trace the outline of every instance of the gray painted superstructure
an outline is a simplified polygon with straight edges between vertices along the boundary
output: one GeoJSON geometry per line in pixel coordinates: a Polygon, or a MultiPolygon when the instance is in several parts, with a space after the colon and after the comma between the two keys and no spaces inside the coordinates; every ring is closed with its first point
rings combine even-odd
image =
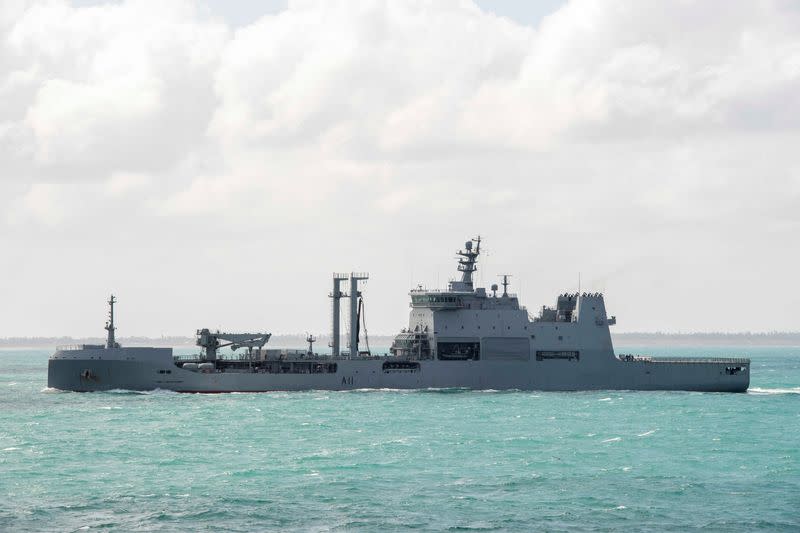
{"type": "Polygon", "coordinates": [[[491,294],[474,285],[473,277],[480,252],[480,239],[475,239],[458,252],[461,277],[443,291],[412,290],[408,327],[398,334],[388,356],[375,356],[359,351],[360,295],[357,282],[367,278],[366,274],[334,275],[332,355],[309,354],[310,350],[264,350],[269,334],[233,334],[198,330],[198,344],[205,348],[197,357],[174,356],[170,348],[122,348],[113,340],[114,324],[111,316],[108,344],[57,350],[49,361],[48,385],[58,389],[84,391],[116,389],[149,390],[160,388],[184,392],[249,392],[283,390],[341,390],[371,388],[407,389],[442,388],[549,390],[629,389],[634,390],[679,390],[741,392],[748,389],[750,360],[736,358],[666,359],[614,354],[609,328],[617,319],[608,316],[602,294],[576,293],[559,295],[555,307],[543,307],[534,318],[508,290],[508,278],[504,276],[502,296],[493,284],[491,294]],[[340,281],[350,280],[349,355],[341,355],[339,344],[340,281]],[[221,357],[215,351],[227,341],[232,348],[245,347],[246,355],[221,357]]]}

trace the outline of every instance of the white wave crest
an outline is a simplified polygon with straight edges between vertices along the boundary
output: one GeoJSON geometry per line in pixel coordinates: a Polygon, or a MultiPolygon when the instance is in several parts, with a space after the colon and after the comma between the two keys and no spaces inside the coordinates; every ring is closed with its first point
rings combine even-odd
{"type": "Polygon", "coordinates": [[[182,394],[177,391],[169,389],[164,389],[159,388],[147,391],[142,391],[142,394],[151,395],[178,395],[182,394]]]}
{"type": "Polygon", "coordinates": [[[769,395],[796,394],[800,394],[800,387],[794,387],[792,388],[749,388],[747,392],[751,394],[764,395],[769,395]]]}

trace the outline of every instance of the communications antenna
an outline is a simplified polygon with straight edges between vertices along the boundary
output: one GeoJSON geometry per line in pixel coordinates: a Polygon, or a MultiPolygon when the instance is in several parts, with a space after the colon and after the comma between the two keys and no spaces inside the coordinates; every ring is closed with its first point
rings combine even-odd
{"type": "Polygon", "coordinates": [[[508,293],[507,288],[510,284],[509,280],[507,279],[513,275],[508,274],[503,274],[499,276],[502,277],[503,292],[502,296],[504,297],[508,297],[508,293]]]}
{"type": "Polygon", "coordinates": [[[318,339],[314,336],[309,334],[308,336],[307,334],[306,342],[308,342],[308,348],[307,355],[313,355],[313,343],[318,339]]]}

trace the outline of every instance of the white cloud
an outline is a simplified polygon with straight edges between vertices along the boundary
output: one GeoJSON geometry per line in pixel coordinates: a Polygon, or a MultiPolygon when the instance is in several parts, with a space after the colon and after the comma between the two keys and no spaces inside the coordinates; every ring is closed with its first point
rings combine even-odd
{"type": "MultiPolygon", "coordinates": [[[[142,332],[187,331],[220,312],[245,328],[264,316],[275,331],[327,328],[326,271],[369,267],[375,271],[372,331],[390,331],[402,326],[409,270],[427,282],[450,275],[449,250],[473,232],[489,236],[490,267],[517,273],[531,308],[546,302],[581,272],[606,287],[623,329],[792,329],[789,310],[800,301],[800,292],[791,290],[770,315],[737,312],[741,300],[752,309],[765,304],[761,292],[787,290],[774,279],[795,275],[800,258],[790,243],[800,226],[797,151],[800,125],[800,9],[780,0],[685,2],[572,0],[533,28],[484,12],[468,0],[290,2],[289,8],[233,29],[190,0],[169,3],[134,0],[81,9],[56,0],[3,2],[0,15],[0,191],[9,202],[0,235],[44,261],[54,248],[86,269],[70,279],[75,291],[87,291],[104,280],[123,290],[147,283],[163,292],[136,291],[143,298],[172,296],[199,310],[208,302],[196,286],[214,286],[216,310],[170,316],[149,315],[134,322],[142,332]],[[271,294],[265,286],[241,302],[218,294],[247,294],[263,279],[304,279],[286,312],[266,312],[259,300],[271,294]],[[85,262],[85,250],[122,240],[103,261],[85,262]],[[765,272],[763,257],[772,258],[762,287],[743,286],[753,272],[765,272]],[[692,293],[708,290],[717,312],[692,303],[692,293]],[[203,267],[182,264],[175,253],[201,258],[203,267]],[[160,258],[149,268],[128,252],[160,258]],[[115,278],[98,274],[98,268],[120,272],[115,278]]],[[[17,273],[24,282],[8,286],[46,288],[35,269],[17,273]]],[[[0,316],[20,331],[28,327],[22,319],[0,316]]],[[[59,308],[54,306],[48,328],[58,329],[59,308]]]]}
{"type": "Polygon", "coordinates": [[[82,214],[85,203],[94,199],[94,191],[83,186],[73,186],[61,184],[34,183],[10,205],[10,209],[6,212],[7,220],[13,229],[19,231],[24,231],[27,226],[42,227],[50,229],[56,228],[70,218],[82,214]]]}
{"type": "Polygon", "coordinates": [[[108,196],[115,197],[123,196],[129,193],[146,187],[152,183],[152,178],[146,174],[124,173],[114,173],[106,183],[105,191],[108,196]]]}
{"type": "Polygon", "coordinates": [[[102,180],[114,172],[168,171],[191,151],[201,148],[210,114],[215,106],[212,79],[229,30],[215,22],[203,19],[189,2],[171,2],[167,5],[142,0],[76,10],[64,2],[33,3],[4,34],[0,63],[12,66],[7,78],[0,82],[3,94],[16,104],[0,110],[0,123],[11,141],[25,148],[2,154],[19,179],[45,179],[65,182],[102,180]]]}

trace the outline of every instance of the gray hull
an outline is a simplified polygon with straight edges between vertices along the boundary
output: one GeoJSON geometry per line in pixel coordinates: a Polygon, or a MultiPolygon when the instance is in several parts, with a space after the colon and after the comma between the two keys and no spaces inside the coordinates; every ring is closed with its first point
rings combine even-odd
{"type": "Polygon", "coordinates": [[[584,390],[670,390],[732,392],[745,392],[749,385],[749,361],[738,359],[672,360],[622,361],[614,357],[591,364],[567,360],[549,361],[442,361],[436,360],[420,361],[418,370],[385,370],[383,363],[393,358],[359,359],[337,359],[335,372],[315,374],[282,373],[220,372],[204,373],[182,369],[175,365],[169,349],[118,348],[110,350],[77,350],[56,352],[49,362],[48,385],[57,389],[77,391],[98,391],[115,389],[144,390],[162,389],[184,392],[208,393],[319,390],[465,388],[470,389],[565,391],[584,390]]]}

